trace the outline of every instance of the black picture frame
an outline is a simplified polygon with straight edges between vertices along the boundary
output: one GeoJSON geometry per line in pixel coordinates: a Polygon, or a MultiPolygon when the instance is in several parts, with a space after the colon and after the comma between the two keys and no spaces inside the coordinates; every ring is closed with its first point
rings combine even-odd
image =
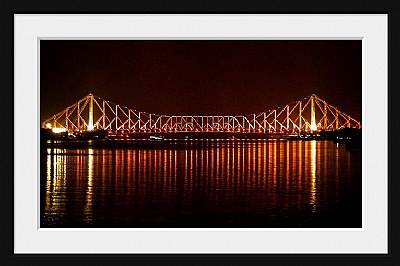
{"type": "Polygon", "coordinates": [[[23,0],[11,1],[7,0],[1,10],[1,17],[3,28],[2,35],[4,48],[1,62],[3,77],[3,96],[7,99],[2,106],[5,121],[3,131],[5,138],[3,142],[8,151],[3,153],[2,167],[3,171],[3,191],[0,195],[6,217],[2,219],[3,227],[1,238],[3,244],[1,249],[2,261],[6,261],[6,265],[25,265],[29,264],[54,265],[61,263],[79,265],[85,265],[92,262],[96,265],[123,264],[133,263],[139,265],[156,264],[179,265],[197,264],[201,265],[213,263],[217,264],[240,265],[279,265],[284,264],[307,265],[336,265],[340,264],[357,265],[392,265],[399,264],[399,212],[399,190],[400,178],[397,149],[399,145],[399,139],[395,136],[400,132],[399,123],[399,90],[395,88],[400,88],[399,71],[400,55],[398,47],[400,47],[400,8],[396,7],[395,1],[346,1],[340,0],[331,2],[286,0],[282,1],[247,1],[243,2],[235,1],[167,1],[118,1],[31,1],[23,0]],[[388,225],[389,253],[384,255],[372,254],[267,254],[184,254],[115,254],[111,255],[75,254],[14,254],[14,216],[13,207],[14,189],[13,185],[14,171],[14,153],[13,149],[14,137],[14,90],[13,62],[14,50],[14,29],[13,18],[15,14],[333,14],[388,14],[389,20],[389,49],[388,60],[389,64],[388,119],[389,130],[388,141],[388,159],[389,210],[388,225]]]}

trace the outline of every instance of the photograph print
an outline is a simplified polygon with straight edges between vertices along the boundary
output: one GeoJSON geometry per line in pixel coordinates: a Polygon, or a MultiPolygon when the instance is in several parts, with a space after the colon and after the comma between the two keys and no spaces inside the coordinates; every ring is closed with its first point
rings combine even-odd
{"type": "Polygon", "coordinates": [[[362,228],[362,40],[215,40],[209,39],[179,40],[80,40],[46,39],[39,42],[40,116],[40,228],[337,228],[362,228]]]}

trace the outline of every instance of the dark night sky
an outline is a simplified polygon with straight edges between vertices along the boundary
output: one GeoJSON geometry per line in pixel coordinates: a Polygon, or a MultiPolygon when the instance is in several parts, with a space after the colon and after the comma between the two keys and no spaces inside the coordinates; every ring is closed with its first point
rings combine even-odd
{"type": "Polygon", "coordinates": [[[157,114],[194,115],[235,115],[256,113],[284,105],[314,93],[341,110],[359,120],[361,116],[361,41],[207,41],[203,40],[189,41],[114,41],[42,40],[40,44],[40,78],[41,120],[46,119],[90,93],[110,101],[138,110],[157,114]]]}

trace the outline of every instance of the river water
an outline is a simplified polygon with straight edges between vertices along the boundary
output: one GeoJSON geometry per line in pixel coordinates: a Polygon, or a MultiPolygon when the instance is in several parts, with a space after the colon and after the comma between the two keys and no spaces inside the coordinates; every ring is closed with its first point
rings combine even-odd
{"type": "Polygon", "coordinates": [[[362,197],[361,150],[347,150],[345,144],[336,144],[330,141],[230,140],[183,140],[143,147],[100,147],[92,146],[70,147],[63,145],[46,144],[42,149],[40,185],[40,227],[45,227],[162,228],[291,228],[360,228],[362,219],[362,197]]]}

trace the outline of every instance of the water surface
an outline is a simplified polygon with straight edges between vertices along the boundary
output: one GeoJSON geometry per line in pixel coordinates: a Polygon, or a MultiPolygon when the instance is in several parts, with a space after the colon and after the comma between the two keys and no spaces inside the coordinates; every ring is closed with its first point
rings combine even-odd
{"type": "Polygon", "coordinates": [[[42,150],[41,173],[41,227],[161,227],[195,227],[199,228],[218,227],[258,228],[361,227],[361,151],[350,151],[342,144],[338,145],[330,141],[228,140],[186,140],[148,147],[107,148],[86,147],[72,148],[64,145],[46,144],[42,150]]]}

